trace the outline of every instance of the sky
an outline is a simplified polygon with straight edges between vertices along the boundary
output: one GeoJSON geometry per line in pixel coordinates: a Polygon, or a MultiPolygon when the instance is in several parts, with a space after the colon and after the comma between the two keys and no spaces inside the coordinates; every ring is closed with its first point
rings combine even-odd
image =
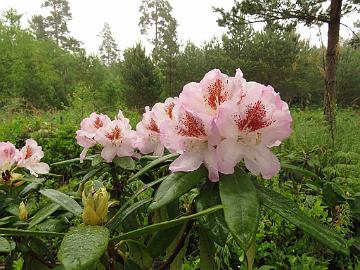
{"type": "MultiPolygon", "coordinates": [[[[148,52],[152,49],[146,38],[140,35],[140,31],[138,25],[140,14],[138,10],[140,5],[141,0],[68,0],[73,19],[68,26],[72,36],[84,43],[83,46],[88,53],[97,53],[100,45],[100,39],[98,35],[101,31],[105,22],[109,23],[120,50],[133,46],[138,41],[142,41],[148,52]]],[[[214,13],[212,7],[222,7],[228,10],[233,6],[234,0],[168,0],[173,8],[172,14],[176,19],[178,23],[178,39],[184,45],[189,39],[197,45],[200,45],[209,40],[214,36],[219,36],[226,31],[218,26],[216,22],[218,14],[214,13]]],[[[47,11],[40,7],[44,0],[0,0],[0,14],[12,7],[16,9],[19,13],[23,14],[22,25],[27,27],[27,20],[33,15],[38,14],[47,15],[47,11]]],[[[302,36],[310,40],[312,44],[321,44],[317,35],[318,29],[309,30],[303,27],[299,29],[302,36]]],[[[341,28],[341,36],[346,38],[351,35],[350,31],[344,27],[341,28]]],[[[343,22],[351,27],[356,18],[354,17],[344,19],[343,22]]],[[[326,26],[323,26],[321,30],[323,40],[326,44],[326,26]]]]}

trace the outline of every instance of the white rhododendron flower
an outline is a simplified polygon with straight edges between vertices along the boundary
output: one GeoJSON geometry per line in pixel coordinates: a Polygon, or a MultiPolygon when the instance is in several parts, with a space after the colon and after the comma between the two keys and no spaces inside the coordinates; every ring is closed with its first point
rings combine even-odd
{"type": "Polygon", "coordinates": [[[275,93],[274,89],[270,86],[266,86],[253,82],[247,83],[247,93],[240,102],[227,102],[220,110],[219,116],[216,120],[216,124],[221,135],[224,139],[220,142],[217,148],[217,153],[220,158],[219,169],[222,173],[230,174],[234,172],[234,166],[242,160],[249,171],[256,175],[260,174],[267,179],[277,174],[280,168],[280,163],[274,154],[270,151],[270,147],[277,144],[290,135],[291,131],[290,125],[292,120],[287,104],[281,100],[279,94],[275,93]]]}
{"type": "Polygon", "coordinates": [[[1,173],[11,169],[11,167],[15,164],[16,160],[15,159],[16,156],[19,151],[11,142],[0,142],[0,171],[1,173]]]}
{"type": "Polygon", "coordinates": [[[198,169],[203,162],[209,171],[209,179],[213,181],[217,181],[219,177],[218,173],[216,152],[214,145],[219,139],[217,136],[217,132],[214,131],[214,122],[206,118],[201,117],[201,115],[188,111],[182,103],[177,103],[173,109],[172,113],[173,117],[171,120],[165,121],[161,126],[161,143],[172,152],[180,153],[180,156],[169,166],[170,170],[174,172],[179,171],[192,171],[198,169]]]}
{"type": "Polygon", "coordinates": [[[176,103],[176,99],[172,98],[167,98],[164,103],[156,103],[151,109],[147,106],[143,115],[143,120],[136,125],[137,138],[138,136],[136,146],[142,154],[147,154],[152,153],[156,156],[161,156],[164,152],[164,147],[160,140],[160,127],[162,123],[166,120],[171,120],[173,116],[172,117],[172,112],[174,107],[176,103]]]}
{"type": "Polygon", "coordinates": [[[134,150],[136,139],[136,132],[130,129],[131,128],[128,122],[123,119],[117,119],[112,121],[98,130],[94,138],[97,143],[103,146],[102,150],[101,155],[107,162],[111,162],[116,156],[121,157],[127,156],[131,156],[134,154],[134,150]]]}
{"type": "Polygon", "coordinates": [[[76,139],[78,144],[84,148],[80,156],[80,161],[82,162],[86,156],[87,153],[89,149],[95,145],[96,145],[96,142],[94,138],[96,133],[98,129],[110,123],[111,122],[110,118],[106,115],[93,112],[88,118],[83,119],[80,125],[80,129],[76,133],[76,139]]]}
{"type": "Polygon", "coordinates": [[[48,173],[50,169],[48,164],[39,161],[44,157],[44,154],[42,150],[42,147],[38,145],[36,141],[32,139],[27,139],[26,142],[25,146],[18,153],[16,158],[17,160],[17,165],[18,167],[22,167],[28,169],[32,175],[37,176],[39,175],[37,174],[44,174],[48,173]]]}

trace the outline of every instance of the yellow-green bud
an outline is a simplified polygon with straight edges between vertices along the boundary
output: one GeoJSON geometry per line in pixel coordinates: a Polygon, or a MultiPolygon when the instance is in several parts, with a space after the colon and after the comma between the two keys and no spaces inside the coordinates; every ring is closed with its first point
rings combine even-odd
{"type": "Polygon", "coordinates": [[[85,224],[92,225],[101,225],[105,223],[108,211],[109,195],[105,188],[102,187],[96,191],[86,193],[84,189],[82,197],[84,208],[82,215],[83,220],[85,224]]]}
{"type": "Polygon", "coordinates": [[[24,202],[21,202],[19,206],[19,219],[22,221],[26,221],[28,217],[28,212],[26,208],[26,204],[25,206],[24,202]]]}

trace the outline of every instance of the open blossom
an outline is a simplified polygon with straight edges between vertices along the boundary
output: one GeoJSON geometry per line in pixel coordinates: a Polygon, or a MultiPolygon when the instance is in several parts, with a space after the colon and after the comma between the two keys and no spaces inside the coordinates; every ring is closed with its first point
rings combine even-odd
{"type": "Polygon", "coordinates": [[[221,135],[224,139],[220,142],[217,148],[217,154],[219,157],[219,171],[226,174],[230,174],[234,172],[235,165],[243,159],[248,170],[255,175],[261,174],[266,179],[273,177],[280,170],[280,163],[274,154],[270,151],[270,147],[277,145],[284,139],[290,135],[291,131],[290,125],[292,120],[287,104],[281,100],[279,94],[275,92],[271,86],[266,86],[253,82],[246,83],[246,95],[242,97],[241,101],[237,102],[230,101],[225,103],[220,110],[218,118],[216,120],[216,124],[221,135]]]}
{"type": "Polygon", "coordinates": [[[112,121],[98,130],[94,138],[96,142],[102,145],[103,149],[101,155],[107,162],[111,162],[116,156],[120,157],[127,156],[132,156],[134,153],[134,146],[136,139],[136,135],[135,131],[131,130],[129,122],[123,119],[117,119],[112,121]]]}
{"type": "Polygon", "coordinates": [[[246,82],[240,69],[237,70],[235,77],[229,77],[226,75],[221,73],[217,68],[213,70],[209,71],[199,83],[192,82],[185,85],[182,92],[179,97],[180,102],[189,110],[193,112],[211,117],[216,117],[221,106],[224,102],[232,100],[233,101],[239,101],[244,93],[244,86],[246,82]]]}
{"type": "Polygon", "coordinates": [[[14,145],[12,143],[8,142],[0,142],[0,173],[7,171],[5,170],[10,170],[12,166],[15,162],[15,158],[18,152],[18,151],[14,145]]]}
{"type": "Polygon", "coordinates": [[[145,109],[142,121],[137,124],[136,129],[138,139],[137,140],[136,147],[139,148],[140,152],[144,154],[152,153],[155,155],[159,156],[163,155],[164,147],[160,140],[160,127],[163,122],[167,120],[171,120],[173,116],[172,117],[172,112],[177,100],[173,98],[169,98],[163,103],[156,103],[151,110],[148,106],[145,109]]]}
{"type": "Polygon", "coordinates": [[[88,149],[96,144],[96,142],[94,138],[96,133],[98,129],[110,123],[111,122],[110,118],[106,115],[93,112],[90,116],[82,120],[81,124],[80,125],[80,130],[77,131],[76,134],[77,143],[84,148],[80,156],[80,157],[81,163],[85,157],[87,153],[88,149]]]}
{"type": "Polygon", "coordinates": [[[216,151],[213,143],[217,141],[217,132],[214,132],[214,122],[209,120],[208,118],[202,118],[199,114],[186,110],[182,103],[177,103],[173,109],[172,114],[172,120],[164,121],[161,126],[161,141],[171,152],[175,152],[181,155],[169,165],[170,170],[174,172],[179,171],[192,171],[198,169],[203,164],[207,167],[209,174],[209,179],[212,181],[216,181],[219,179],[217,162],[216,151]]]}
{"type": "Polygon", "coordinates": [[[48,173],[50,169],[48,164],[39,161],[43,158],[44,154],[42,150],[42,147],[38,145],[36,141],[32,139],[27,139],[24,147],[18,153],[16,158],[18,167],[23,167],[29,170],[32,175],[37,176],[39,175],[37,174],[44,174],[48,173]]]}

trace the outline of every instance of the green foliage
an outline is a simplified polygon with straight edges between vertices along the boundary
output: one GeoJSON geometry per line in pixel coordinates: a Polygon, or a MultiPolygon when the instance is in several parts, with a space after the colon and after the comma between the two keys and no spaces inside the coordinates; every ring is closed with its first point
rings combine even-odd
{"type": "Polygon", "coordinates": [[[133,108],[142,108],[150,104],[153,104],[159,101],[159,96],[161,92],[161,85],[160,76],[158,71],[152,62],[152,60],[145,54],[145,50],[139,42],[135,47],[125,50],[124,55],[124,61],[122,65],[122,79],[124,87],[123,97],[128,105],[133,108]]]}

